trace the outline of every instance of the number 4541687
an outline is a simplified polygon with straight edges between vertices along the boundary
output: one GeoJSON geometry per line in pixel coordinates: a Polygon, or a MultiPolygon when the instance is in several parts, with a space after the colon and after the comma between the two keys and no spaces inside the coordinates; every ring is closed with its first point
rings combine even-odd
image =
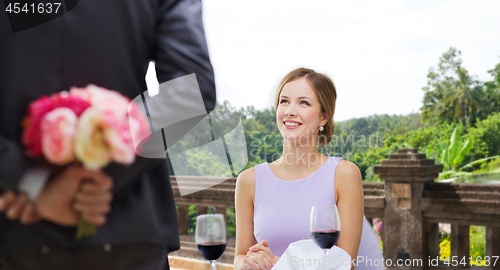
{"type": "Polygon", "coordinates": [[[61,5],[61,3],[30,3],[32,4],[25,3],[23,6],[22,3],[9,3],[6,8],[6,12],[11,13],[36,13],[57,13],[61,5]]]}

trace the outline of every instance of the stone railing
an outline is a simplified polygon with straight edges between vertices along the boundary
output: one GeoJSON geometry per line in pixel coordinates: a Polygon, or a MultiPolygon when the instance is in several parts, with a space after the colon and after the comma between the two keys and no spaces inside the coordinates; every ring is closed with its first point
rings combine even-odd
{"type": "MultiPolygon", "coordinates": [[[[177,207],[181,245],[181,249],[171,254],[175,256],[205,260],[205,258],[199,253],[195,243],[193,234],[188,234],[188,225],[189,221],[188,210],[190,205],[196,205],[196,215],[207,214],[207,206],[215,207],[215,213],[224,215],[227,221],[226,214],[228,208],[234,208],[234,195],[236,182],[236,178],[231,178],[219,184],[201,191],[182,196],[180,195],[177,178],[182,184],[183,190],[188,190],[190,186],[196,187],[200,181],[208,182],[213,181],[219,182],[219,178],[201,177],[187,177],[180,176],[176,177],[171,177],[171,182],[177,207]]],[[[226,249],[224,253],[218,261],[223,263],[232,264],[234,259],[235,238],[229,238],[226,249]]]]}
{"type": "MultiPolygon", "coordinates": [[[[374,171],[385,182],[363,182],[364,193],[365,215],[369,220],[376,217],[383,219],[384,262],[391,260],[394,266],[385,268],[410,269],[454,269],[458,267],[448,267],[441,262],[434,266],[437,260],[429,261],[439,256],[439,223],[451,223],[451,256],[457,256],[459,263],[462,258],[469,258],[469,229],[470,225],[486,226],[486,255],[494,260],[493,256],[500,256],[500,185],[443,183],[435,183],[434,180],[442,170],[442,165],[435,164],[433,159],[426,159],[425,154],[417,153],[417,149],[399,149],[397,154],[390,154],[388,160],[383,160],[380,166],[375,166],[374,171]],[[398,261],[412,266],[395,267],[398,261]]],[[[181,235],[181,249],[173,253],[174,256],[204,260],[196,248],[193,235],[188,234],[188,205],[196,205],[198,215],[207,213],[207,206],[214,206],[216,213],[226,214],[226,208],[234,208],[234,192],[236,179],[232,178],[210,188],[184,196],[180,196],[175,176],[171,178],[174,194],[178,209],[179,226],[181,235]]],[[[234,247],[235,239],[229,239],[226,251],[218,261],[232,265],[234,255],[234,247]]],[[[183,186],[197,186],[200,181],[209,181],[218,179],[189,177],[182,179],[183,186]]],[[[500,258],[496,265],[479,269],[500,269],[500,258]]],[[[475,269],[468,265],[458,264],[463,269],[475,269]]]]}
{"type": "MultiPolygon", "coordinates": [[[[207,189],[198,192],[183,196],[179,194],[178,183],[176,177],[171,177],[171,181],[178,210],[179,227],[181,244],[181,249],[171,254],[174,256],[205,260],[198,251],[194,241],[194,235],[188,233],[188,207],[195,204],[197,215],[206,214],[208,206],[215,207],[215,213],[223,214],[226,218],[227,208],[234,209],[234,194],[236,182],[236,178],[231,178],[219,184],[207,189]]],[[[368,182],[363,182],[365,197],[364,201],[365,205],[365,214],[368,219],[376,217],[383,217],[384,213],[384,183],[368,182]]],[[[235,247],[235,238],[229,238],[226,250],[218,261],[223,263],[232,264],[234,259],[235,247]]],[[[217,181],[217,178],[199,177],[182,177],[178,177],[184,188],[189,185],[196,186],[199,181],[217,181]]]]}
{"type": "MultiPolygon", "coordinates": [[[[500,256],[500,185],[449,183],[438,183],[433,181],[442,170],[442,165],[434,164],[434,160],[426,158],[425,154],[417,153],[417,149],[399,149],[397,154],[390,154],[388,160],[383,160],[381,166],[374,166],[374,173],[380,175],[380,179],[385,181],[385,204],[383,217],[384,221],[384,260],[390,259],[395,263],[400,259],[410,265],[407,269],[474,269],[469,264],[469,229],[471,225],[486,226],[486,254],[493,260],[492,256],[500,256]],[[446,223],[451,224],[451,257],[450,262],[456,266],[447,266],[437,260],[439,253],[439,223],[446,223]],[[458,264],[451,261],[455,258],[458,264]]],[[[500,269],[500,259],[495,266],[490,266],[485,269],[500,269]]]]}

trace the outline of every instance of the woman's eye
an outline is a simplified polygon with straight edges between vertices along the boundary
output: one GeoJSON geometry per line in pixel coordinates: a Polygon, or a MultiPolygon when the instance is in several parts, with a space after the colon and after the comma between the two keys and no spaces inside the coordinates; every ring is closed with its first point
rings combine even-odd
{"type": "Polygon", "coordinates": [[[289,102],[286,100],[281,100],[280,104],[284,103],[285,102],[289,102]]]}
{"type": "Polygon", "coordinates": [[[301,104],[305,104],[308,105],[310,104],[306,101],[302,101],[301,104]]]}

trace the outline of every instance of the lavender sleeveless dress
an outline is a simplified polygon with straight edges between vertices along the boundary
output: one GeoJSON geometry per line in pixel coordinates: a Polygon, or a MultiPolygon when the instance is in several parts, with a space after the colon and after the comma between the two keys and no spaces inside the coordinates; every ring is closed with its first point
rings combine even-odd
{"type": "Polygon", "coordinates": [[[334,184],[335,172],[337,165],[343,158],[335,157],[329,157],[315,172],[304,178],[296,180],[283,180],[274,175],[267,162],[255,166],[255,189],[254,212],[254,234],[257,241],[260,242],[265,239],[269,242],[269,247],[276,256],[281,256],[284,252],[290,243],[300,240],[307,239],[311,239],[309,228],[311,206],[319,204],[335,204],[334,184]]]}
{"type": "MultiPolygon", "coordinates": [[[[344,158],[336,157],[329,157],[315,172],[304,178],[296,180],[283,180],[274,175],[267,162],[255,166],[254,228],[254,237],[260,244],[264,239],[268,241],[270,250],[277,256],[281,257],[291,242],[307,239],[311,239],[309,227],[311,206],[321,204],[335,204],[335,173],[337,165],[344,158]]],[[[365,217],[363,225],[363,231],[360,246],[358,253],[358,258],[363,257],[365,263],[368,259],[375,260],[383,260],[378,240],[369,223],[365,217]]],[[[356,270],[367,269],[385,269],[381,266],[367,265],[360,263],[356,266],[356,270]]]]}

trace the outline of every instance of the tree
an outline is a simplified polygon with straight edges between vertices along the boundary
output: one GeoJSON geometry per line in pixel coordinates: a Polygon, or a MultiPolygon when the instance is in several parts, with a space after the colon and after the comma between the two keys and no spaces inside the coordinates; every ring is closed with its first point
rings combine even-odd
{"type": "Polygon", "coordinates": [[[427,86],[423,88],[425,92],[423,103],[423,107],[421,109],[422,121],[429,121],[439,123],[443,122],[452,123],[461,123],[468,128],[474,123],[480,106],[479,97],[484,95],[481,93],[483,89],[480,82],[472,77],[466,69],[462,67],[462,61],[460,58],[461,52],[452,47],[440,57],[437,70],[431,68],[427,76],[428,80],[427,86]]]}
{"type": "Polygon", "coordinates": [[[477,113],[477,118],[481,119],[485,119],[494,112],[498,112],[500,108],[500,63],[498,63],[494,69],[487,71],[493,78],[493,80],[485,82],[483,86],[483,91],[478,92],[478,100],[481,105],[477,113]]]}

